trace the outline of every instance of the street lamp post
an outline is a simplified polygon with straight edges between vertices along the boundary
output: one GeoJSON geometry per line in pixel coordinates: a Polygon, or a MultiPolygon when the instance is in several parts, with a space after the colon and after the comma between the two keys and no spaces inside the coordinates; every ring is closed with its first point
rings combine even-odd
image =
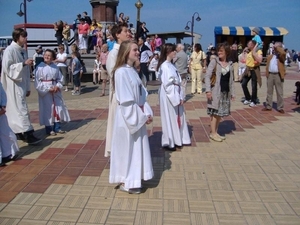
{"type": "Polygon", "coordinates": [[[23,3],[20,4],[20,11],[16,14],[21,17],[24,16],[24,28],[26,31],[27,17],[27,1],[30,2],[33,0],[24,0],[23,3]],[[22,4],[24,8],[24,13],[22,10],[22,4]]]}
{"type": "Polygon", "coordinates": [[[194,21],[196,13],[197,15],[196,21],[198,21],[198,23],[201,19],[198,12],[195,12],[192,17],[192,20],[187,22],[185,29],[185,30],[189,30],[190,28],[188,25],[190,22],[191,26],[191,33],[192,39],[191,44],[193,48],[194,42],[194,21]]]}
{"type": "MultiPolygon", "coordinates": [[[[24,0],[23,3],[20,4],[20,11],[16,14],[21,17],[24,16],[24,30],[26,30],[27,22],[27,7],[26,3],[27,1],[30,2],[33,0],[24,0]],[[22,10],[22,4],[24,8],[24,13],[22,10]]],[[[24,45],[24,46],[27,51],[27,39],[24,45]]]]}
{"type": "Polygon", "coordinates": [[[138,40],[138,34],[140,23],[140,10],[143,6],[143,3],[139,0],[135,3],[135,5],[137,9],[137,17],[136,32],[136,40],[138,40]]]}

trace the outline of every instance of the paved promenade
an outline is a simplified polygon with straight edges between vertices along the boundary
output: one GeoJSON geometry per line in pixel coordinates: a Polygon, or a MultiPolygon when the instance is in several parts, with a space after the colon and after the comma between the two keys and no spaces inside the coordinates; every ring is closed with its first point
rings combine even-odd
{"type": "MultiPolygon", "coordinates": [[[[101,88],[91,83],[84,83],[83,95],[73,97],[69,91],[63,93],[73,121],[62,126],[68,133],[50,137],[45,135],[44,128],[39,125],[37,95],[35,89],[28,99],[31,116],[37,135],[45,140],[38,146],[30,146],[20,141],[20,159],[0,168],[0,225],[7,225],[75,225],[112,224],[133,225],[175,225],[207,225],[227,224],[232,225],[300,225],[300,107],[294,104],[295,81],[300,79],[297,68],[294,64],[288,71],[284,86],[285,104],[285,114],[280,114],[274,109],[270,112],[262,112],[263,105],[252,108],[241,103],[242,91],[239,83],[235,83],[236,93],[236,101],[232,103],[232,114],[220,123],[221,134],[225,134],[227,139],[221,143],[209,141],[209,119],[206,113],[206,103],[205,94],[190,96],[185,104],[188,123],[192,138],[192,145],[175,152],[164,151],[160,148],[161,130],[160,116],[158,102],[157,87],[150,87],[149,101],[155,114],[154,121],[148,128],[155,178],[142,184],[144,193],[138,195],[131,195],[117,190],[114,185],[108,184],[109,166],[109,159],[104,157],[108,96],[100,97],[101,88]]],[[[261,103],[266,99],[266,82],[263,76],[263,87],[257,91],[261,103]]]]}

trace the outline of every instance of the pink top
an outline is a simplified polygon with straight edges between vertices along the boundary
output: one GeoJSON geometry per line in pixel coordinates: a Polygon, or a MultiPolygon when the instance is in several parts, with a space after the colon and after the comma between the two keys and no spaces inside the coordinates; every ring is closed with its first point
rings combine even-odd
{"type": "Polygon", "coordinates": [[[84,24],[79,24],[78,27],[78,33],[81,34],[88,34],[88,32],[90,28],[90,26],[86,23],[84,24]]]}
{"type": "Polygon", "coordinates": [[[100,60],[102,65],[106,65],[106,63],[108,55],[109,52],[107,51],[108,52],[103,53],[105,52],[101,52],[100,56],[100,60]]]}
{"type": "Polygon", "coordinates": [[[155,37],[155,43],[156,47],[160,47],[162,45],[162,41],[161,38],[157,37],[156,39],[155,37]]]}

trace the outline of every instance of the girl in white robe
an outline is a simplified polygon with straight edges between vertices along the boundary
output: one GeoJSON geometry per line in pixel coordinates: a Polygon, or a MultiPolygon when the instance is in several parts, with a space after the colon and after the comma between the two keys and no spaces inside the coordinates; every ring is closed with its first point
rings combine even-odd
{"type": "Polygon", "coordinates": [[[38,92],[39,100],[39,113],[40,125],[45,125],[46,133],[49,135],[56,135],[56,133],[64,133],[66,132],[61,130],[61,122],[70,122],[70,116],[61,93],[61,89],[63,88],[63,77],[59,69],[53,62],[55,59],[55,52],[51,50],[47,49],[44,54],[44,62],[40,63],[35,72],[35,87],[38,92]]]}
{"type": "Polygon", "coordinates": [[[7,162],[13,159],[15,155],[19,150],[19,149],[16,136],[9,126],[7,118],[5,112],[6,114],[6,109],[7,101],[6,94],[2,86],[2,83],[0,83],[0,135],[0,165],[2,165],[7,162]]]}
{"type": "Polygon", "coordinates": [[[151,124],[153,113],[150,107],[146,101],[147,96],[147,92],[143,85],[136,71],[133,66],[135,62],[139,60],[139,56],[138,47],[136,43],[130,41],[126,41],[121,44],[116,63],[113,72],[113,82],[117,104],[112,137],[110,170],[109,183],[120,183],[120,190],[136,194],[141,193],[141,180],[150,180],[153,176],[153,170],[149,142],[147,134],[146,124],[151,124]]]}
{"type": "Polygon", "coordinates": [[[166,148],[170,150],[174,150],[175,146],[181,147],[183,145],[187,145],[191,144],[190,137],[186,121],[183,103],[184,96],[181,90],[181,78],[177,71],[176,67],[172,64],[172,60],[176,57],[175,45],[171,44],[165,44],[162,50],[158,65],[158,78],[162,81],[161,86],[159,90],[159,100],[161,117],[162,127],[162,147],[166,148]]]}

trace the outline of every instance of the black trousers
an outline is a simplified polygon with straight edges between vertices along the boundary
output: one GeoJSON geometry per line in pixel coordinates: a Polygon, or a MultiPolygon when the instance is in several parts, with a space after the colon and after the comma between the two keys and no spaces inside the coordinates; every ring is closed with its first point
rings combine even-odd
{"type": "Polygon", "coordinates": [[[144,74],[148,83],[149,80],[149,74],[148,67],[148,63],[140,63],[140,67],[142,74],[144,74]]]}
{"type": "Polygon", "coordinates": [[[245,75],[243,78],[242,83],[242,88],[245,96],[245,100],[251,101],[252,102],[256,104],[257,98],[257,76],[254,70],[251,70],[249,71],[251,75],[249,76],[245,75]],[[247,85],[251,78],[252,91],[252,95],[250,95],[247,85]]]}

